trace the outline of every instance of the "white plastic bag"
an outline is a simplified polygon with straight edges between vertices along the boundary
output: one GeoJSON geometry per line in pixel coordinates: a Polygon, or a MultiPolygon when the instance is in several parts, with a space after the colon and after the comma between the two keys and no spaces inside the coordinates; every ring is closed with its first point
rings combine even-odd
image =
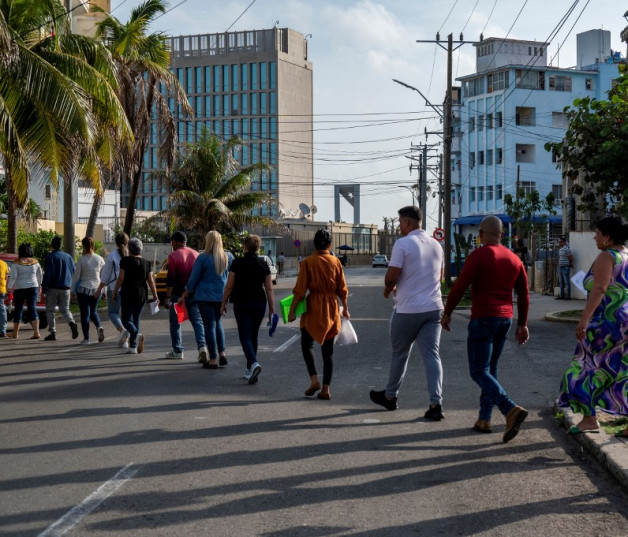
{"type": "Polygon", "coordinates": [[[354,344],[358,343],[358,338],[356,333],[352,325],[349,320],[342,316],[341,324],[341,328],[339,333],[336,337],[335,343],[342,346],[354,344]]]}

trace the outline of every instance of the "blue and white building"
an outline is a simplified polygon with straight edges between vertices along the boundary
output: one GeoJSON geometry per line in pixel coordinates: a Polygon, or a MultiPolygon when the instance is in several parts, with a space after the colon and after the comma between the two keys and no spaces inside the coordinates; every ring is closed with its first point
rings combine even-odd
{"type": "Polygon", "coordinates": [[[545,142],[562,140],[569,123],[563,109],[576,99],[588,96],[597,99],[604,99],[618,76],[618,63],[623,61],[619,52],[612,53],[610,46],[610,31],[592,30],[577,36],[577,67],[561,68],[548,65],[549,43],[511,39],[489,38],[476,43],[476,73],[458,78],[462,87],[461,105],[455,109],[454,141],[452,147],[452,215],[455,231],[476,236],[479,222],[486,215],[495,214],[505,222],[505,231],[510,232],[510,219],[505,213],[504,196],[509,193],[515,197],[517,185],[526,191],[537,189],[543,199],[550,191],[555,194],[557,215],[550,218],[555,231],[560,234],[562,226],[562,212],[569,192],[565,192],[561,171],[552,155],[544,149],[545,142]]]}

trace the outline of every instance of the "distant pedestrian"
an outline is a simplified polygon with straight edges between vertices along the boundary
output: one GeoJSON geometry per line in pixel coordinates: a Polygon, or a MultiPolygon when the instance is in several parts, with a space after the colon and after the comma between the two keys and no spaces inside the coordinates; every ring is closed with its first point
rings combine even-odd
{"type": "Polygon", "coordinates": [[[514,252],[521,261],[526,269],[530,266],[532,261],[529,252],[528,248],[526,247],[523,239],[519,238],[517,241],[516,246],[514,252]]]}
{"type": "Polygon", "coordinates": [[[392,352],[388,383],[385,390],[369,392],[371,400],[391,411],[397,409],[397,397],[405,375],[408,362],[413,346],[417,344],[422,356],[425,369],[430,404],[424,415],[425,418],[437,421],[444,419],[442,391],[443,373],[439,351],[441,330],[440,319],[442,310],[441,281],[443,270],[443,249],[437,241],[421,229],[422,213],[418,206],[406,206],[399,210],[399,226],[402,236],[394,244],[384,281],[384,297],[389,298],[393,293],[395,303],[390,323],[390,336],[392,352]]]}
{"type": "Polygon", "coordinates": [[[148,299],[148,290],[149,286],[153,296],[153,302],[159,303],[157,292],[150,261],[141,257],[143,245],[139,238],[131,238],[128,243],[128,249],[129,255],[122,258],[119,268],[119,275],[114,287],[112,297],[114,301],[118,298],[118,292],[121,296],[121,319],[124,326],[129,335],[129,341],[128,354],[140,354],[144,351],[145,337],[140,331],[140,320],[142,311],[148,299]]]}
{"type": "MultiPolygon", "coordinates": [[[[167,259],[168,270],[166,281],[166,295],[164,307],[169,310],[169,321],[172,350],[165,354],[165,359],[184,360],[184,348],[182,340],[182,330],[174,306],[183,295],[191,274],[195,260],[199,255],[197,251],[187,246],[187,236],[182,231],[176,231],[168,239],[171,244],[172,250],[167,259]]],[[[203,350],[206,346],[203,324],[198,307],[193,300],[187,299],[186,304],[189,319],[194,332],[200,359],[203,350]]]]}
{"type": "Polygon", "coordinates": [[[246,368],[244,377],[249,384],[256,384],[262,369],[257,358],[259,329],[265,314],[267,301],[269,308],[269,322],[275,312],[274,303],[274,296],[269,266],[265,260],[257,255],[261,242],[260,237],[256,235],[248,235],[244,240],[244,256],[236,259],[232,262],[224,292],[221,308],[223,314],[227,313],[227,301],[231,298],[238,330],[239,339],[246,358],[246,368]]]}
{"type": "Polygon", "coordinates": [[[9,275],[8,284],[8,289],[13,291],[13,300],[14,310],[13,315],[14,325],[14,329],[11,337],[18,338],[24,303],[26,304],[33,329],[33,336],[29,339],[40,339],[39,324],[39,319],[36,305],[42,281],[42,272],[41,267],[38,262],[34,257],[34,252],[30,243],[22,243],[18,249],[18,257],[12,264],[9,275]]]}
{"type": "Polygon", "coordinates": [[[559,241],[558,262],[560,295],[554,299],[559,300],[563,299],[567,300],[571,300],[571,285],[570,276],[571,268],[573,268],[574,259],[571,251],[566,241],[566,237],[561,237],[559,241]]]}
{"type": "Polygon", "coordinates": [[[302,354],[310,377],[310,385],[305,392],[305,396],[312,396],[321,390],[317,397],[324,400],[331,400],[330,387],[333,371],[334,337],[340,332],[341,324],[340,310],[338,304],[339,297],[343,307],[342,315],[350,320],[348,305],[348,291],[341,262],[330,253],[332,237],[329,231],[322,229],[316,232],[314,239],[315,252],[303,261],[293,291],[293,299],[288,316],[288,322],[296,320],[296,305],[307,296],[307,310],[301,317],[300,321],[302,354]],[[321,345],[323,360],[323,381],[321,386],[314,361],[313,345],[315,341],[321,345]]]}
{"type": "MultiPolygon", "coordinates": [[[[584,279],[584,286],[588,293],[587,302],[576,327],[575,334],[578,341],[573,360],[563,376],[557,405],[564,408],[571,407],[573,412],[582,414],[583,419],[569,430],[569,434],[596,433],[600,427],[596,414],[597,406],[610,414],[628,416],[628,251],[625,246],[628,239],[628,225],[620,216],[608,216],[596,222],[595,242],[600,252],[584,279]]],[[[628,426],[616,435],[624,438],[628,437],[628,426]]]]}
{"type": "Polygon", "coordinates": [[[75,268],[74,259],[68,254],[61,251],[62,238],[56,235],[51,242],[53,251],[46,256],[44,266],[44,272],[42,286],[42,290],[46,297],[46,313],[49,335],[43,338],[47,341],[56,341],[55,309],[58,307],[59,312],[70,327],[73,340],[77,338],[79,334],[77,325],[69,309],[71,286],[75,268]]]}
{"type": "Polygon", "coordinates": [[[108,315],[109,319],[120,334],[118,344],[121,348],[128,348],[128,332],[124,327],[120,316],[121,306],[121,296],[119,293],[116,300],[113,299],[113,291],[119,276],[121,259],[127,255],[127,247],[129,240],[128,234],[122,232],[118,232],[115,237],[116,250],[109,253],[102,271],[100,284],[97,291],[99,297],[103,288],[107,288],[107,293],[108,315]]]}
{"type": "Polygon", "coordinates": [[[203,322],[206,346],[199,353],[199,359],[204,368],[213,369],[227,365],[224,329],[222,323],[222,314],[221,310],[223,294],[227,279],[229,266],[233,260],[233,256],[223,250],[222,236],[216,231],[211,231],[206,234],[204,251],[195,260],[190,277],[179,303],[187,302],[189,296],[193,296],[200,313],[203,322]]]}
{"type": "Polygon", "coordinates": [[[284,272],[285,258],[283,250],[277,257],[277,262],[278,276],[284,276],[284,272]]]}
{"type": "Polygon", "coordinates": [[[9,272],[9,268],[6,262],[0,259],[0,338],[4,338],[7,337],[6,329],[7,325],[7,315],[5,302],[7,298],[7,283],[9,272]]]}
{"type": "Polygon", "coordinates": [[[98,334],[98,342],[104,341],[105,337],[103,328],[98,313],[98,308],[99,294],[97,293],[100,283],[100,275],[105,262],[103,258],[94,252],[94,241],[92,237],[84,237],[81,242],[83,249],[83,254],[78,260],[71,285],[72,291],[76,296],[78,301],[80,312],[81,322],[81,326],[84,338],[81,342],[81,345],[91,345],[89,330],[90,320],[96,326],[98,334]]]}
{"type": "Polygon", "coordinates": [[[480,224],[479,235],[482,246],[476,249],[467,257],[462,271],[450,292],[441,321],[442,328],[451,331],[451,315],[467,288],[471,286],[472,299],[471,319],[469,323],[467,345],[470,376],[481,388],[479,419],[475,422],[473,429],[482,433],[492,433],[491,422],[493,406],[497,406],[506,419],[503,443],[514,439],[528,414],[527,410],[514,404],[497,379],[498,362],[512,324],[513,310],[512,291],[516,290],[518,315],[516,337],[519,344],[525,344],[529,337],[527,322],[529,300],[527,274],[523,264],[516,254],[500,244],[503,232],[502,221],[494,215],[484,217],[480,224]]]}

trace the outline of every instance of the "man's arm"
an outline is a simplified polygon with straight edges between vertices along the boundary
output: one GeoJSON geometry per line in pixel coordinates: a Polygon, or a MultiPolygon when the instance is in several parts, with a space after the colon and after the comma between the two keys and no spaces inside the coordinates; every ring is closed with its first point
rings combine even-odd
{"type": "Polygon", "coordinates": [[[389,298],[390,294],[394,291],[399,278],[401,274],[402,269],[398,267],[389,266],[386,273],[384,282],[385,286],[384,293],[385,298],[389,298]]]}

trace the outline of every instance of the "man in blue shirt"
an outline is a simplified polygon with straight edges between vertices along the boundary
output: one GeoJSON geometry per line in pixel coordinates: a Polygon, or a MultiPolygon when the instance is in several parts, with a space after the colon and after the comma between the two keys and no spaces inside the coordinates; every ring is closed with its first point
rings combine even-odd
{"type": "Polygon", "coordinates": [[[574,261],[572,253],[566,241],[566,237],[561,237],[559,240],[559,249],[558,256],[559,274],[560,294],[555,300],[559,300],[563,299],[567,300],[571,300],[571,293],[570,272],[574,261]]]}
{"type": "Polygon", "coordinates": [[[69,309],[71,284],[76,264],[70,255],[60,250],[62,237],[54,236],[51,242],[53,250],[45,259],[42,287],[43,292],[46,296],[46,315],[50,334],[43,339],[47,341],[56,341],[55,308],[58,307],[59,311],[70,327],[73,339],[78,338],[78,327],[69,309]]]}

